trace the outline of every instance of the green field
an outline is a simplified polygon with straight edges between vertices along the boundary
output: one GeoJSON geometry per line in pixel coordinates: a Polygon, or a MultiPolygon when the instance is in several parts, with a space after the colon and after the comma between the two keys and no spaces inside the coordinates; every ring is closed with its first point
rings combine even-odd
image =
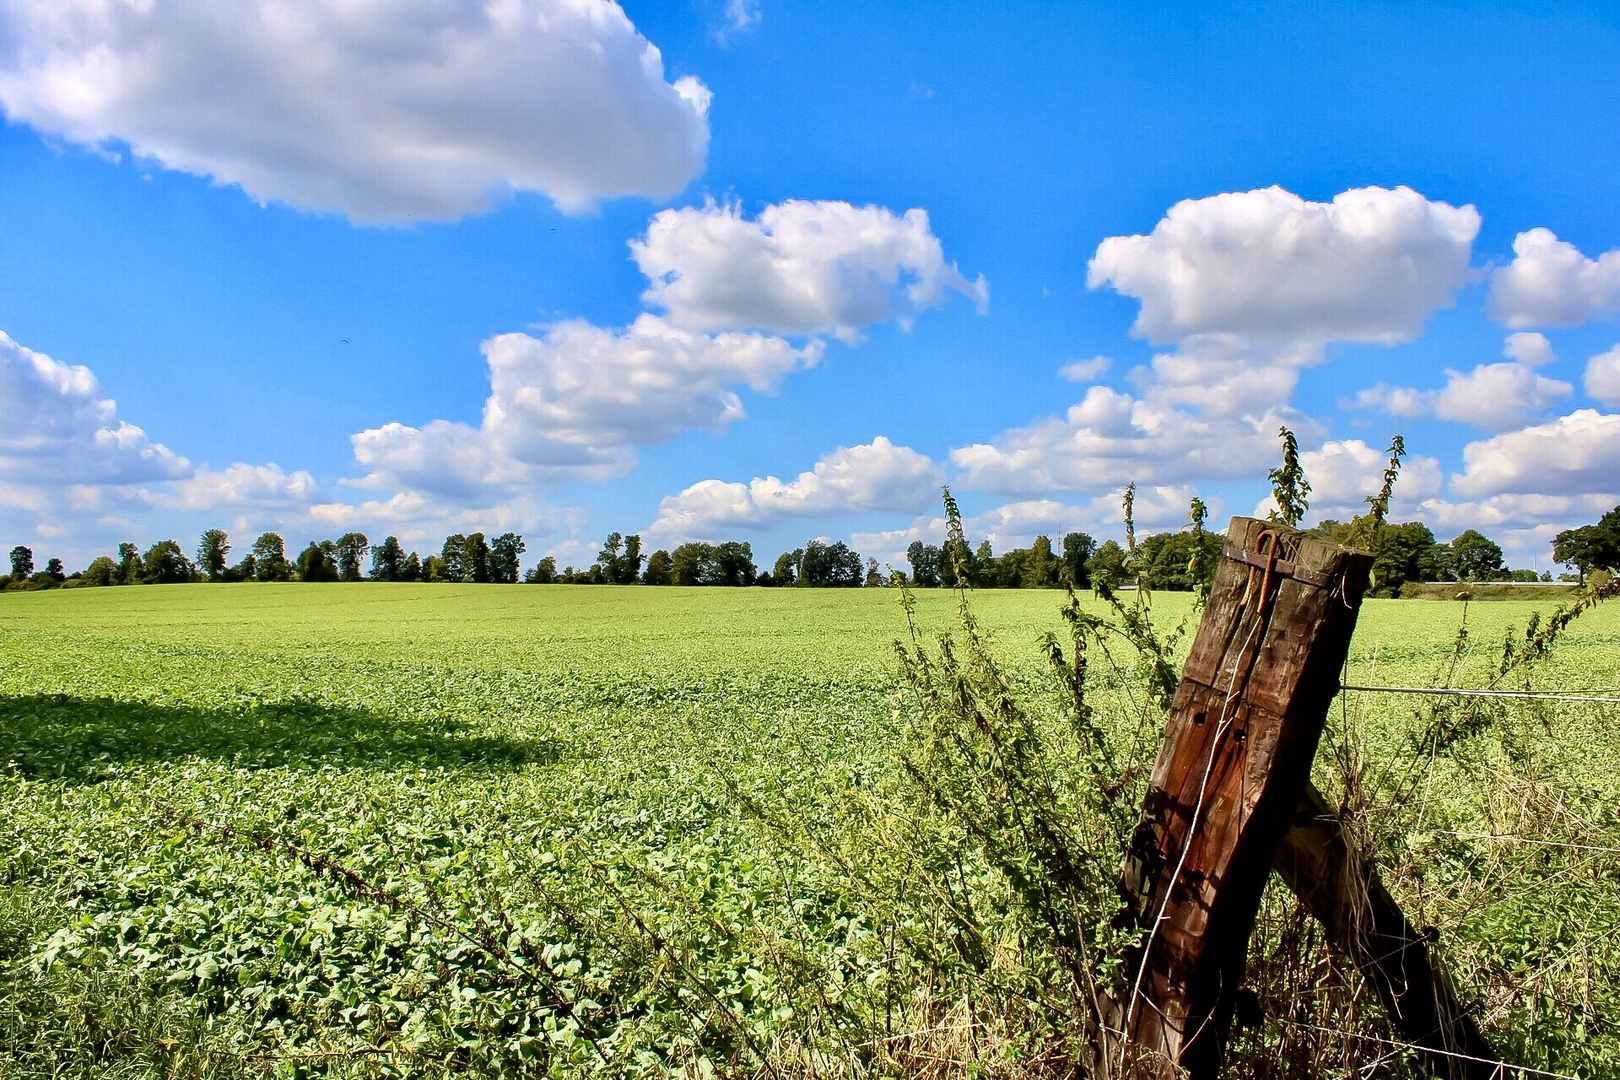
{"type": "MultiPolygon", "coordinates": [[[[964,1008],[996,1039],[969,1040],[985,1069],[1053,1059],[1053,1036],[1019,1011],[1050,978],[1050,954],[993,856],[900,762],[919,759],[921,707],[902,678],[892,645],[907,629],[893,591],[363,584],[145,587],[0,594],[0,1075],[436,1074],[453,1070],[570,1073],[756,1072],[762,1059],[783,1071],[906,1072],[947,1055],[924,1039],[884,1043],[903,1028],[957,1039],[964,1008]]],[[[1438,927],[1443,951],[1508,1061],[1584,1078],[1620,1074],[1620,706],[1537,702],[1465,707],[1432,699],[1354,696],[1336,708],[1318,760],[1318,784],[1358,806],[1392,888],[1416,923],[1438,927]]],[[[1554,602],[1473,604],[1452,604],[1367,601],[1351,653],[1349,682],[1481,685],[1497,670],[1504,641],[1554,602]]],[[[1268,1019],[1235,1052],[1282,1063],[1268,1075],[1330,1075],[1333,1053],[1379,1057],[1377,1006],[1309,1012],[1312,1022],[1354,1035],[1309,1034],[1272,1007],[1305,984],[1275,973],[1291,959],[1320,963],[1310,977],[1348,993],[1348,976],[1302,933],[1285,893],[1272,889],[1252,953],[1268,1019]]],[[[975,593],[971,605],[1059,770],[1093,761],[1064,743],[1063,698],[1047,675],[1040,637],[1051,631],[1069,648],[1058,592],[975,593]]],[[[1133,649],[1117,636],[1091,650],[1091,700],[1114,766],[1151,758],[1158,733],[1133,649]]],[[[1620,604],[1606,604],[1570,625],[1547,658],[1507,684],[1554,688],[1620,687],[1620,604]]],[[[1056,797],[1082,834],[1107,836],[1112,810],[1064,787],[1056,797]]],[[[954,595],[934,590],[916,598],[925,639],[957,628],[954,595]]],[[[1105,923],[1118,853],[1096,843],[1099,888],[1076,915],[1105,923]]],[[[1187,595],[1158,594],[1151,603],[1160,627],[1196,617],[1187,595]]],[[[1409,1075],[1398,1051],[1381,1075],[1409,1075]]]]}

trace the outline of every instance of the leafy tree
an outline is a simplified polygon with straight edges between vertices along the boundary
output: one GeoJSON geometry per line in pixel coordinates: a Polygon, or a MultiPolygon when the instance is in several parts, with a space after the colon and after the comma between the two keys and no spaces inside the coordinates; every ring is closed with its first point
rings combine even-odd
{"type": "Polygon", "coordinates": [[[1050,538],[1044,535],[1038,535],[1035,539],[1024,560],[1020,575],[1022,587],[1037,588],[1051,587],[1059,584],[1062,562],[1054,553],[1050,538]]]}
{"type": "Polygon", "coordinates": [[[431,580],[440,580],[459,583],[466,578],[466,569],[463,564],[463,560],[467,539],[466,535],[457,533],[449,535],[445,540],[439,557],[438,576],[431,580]]]}
{"type": "Polygon", "coordinates": [[[797,569],[802,559],[804,552],[802,548],[782,553],[775,562],[771,575],[773,582],[780,587],[795,584],[797,569]]]}
{"type": "Polygon", "coordinates": [[[1148,537],[1139,544],[1139,578],[1142,585],[1150,590],[1189,591],[1196,589],[1200,583],[1200,573],[1203,567],[1212,566],[1219,555],[1220,539],[1215,535],[1199,530],[1156,534],[1148,537]]]}
{"type": "Polygon", "coordinates": [[[523,576],[526,583],[541,584],[551,584],[557,579],[557,568],[555,558],[549,555],[544,557],[523,576]]]}
{"type": "Polygon", "coordinates": [[[102,587],[110,586],[116,583],[118,572],[118,564],[110,557],[104,555],[96,557],[80,576],[87,586],[102,587]]]}
{"type": "Polygon", "coordinates": [[[420,564],[421,580],[436,583],[450,580],[446,575],[446,561],[440,556],[430,554],[422,559],[420,564]]]}
{"type": "Polygon", "coordinates": [[[410,582],[423,580],[423,570],[422,561],[416,552],[412,551],[405,558],[400,568],[399,580],[410,582]]]}
{"type": "Polygon", "coordinates": [[[1096,587],[1111,589],[1117,587],[1126,577],[1126,553],[1117,541],[1110,539],[1102,544],[1093,554],[1087,564],[1088,577],[1096,587]]]}
{"type": "Polygon", "coordinates": [[[24,545],[17,545],[10,551],[11,577],[16,581],[26,580],[34,571],[33,551],[24,545]]]}
{"type": "Polygon", "coordinates": [[[672,560],[669,551],[662,549],[657,549],[649,556],[643,576],[643,583],[649,585],[670,585],[672,578],[672,560]]]}
{"type": "Polygon", "coordinates": [[[222,529],[212,528],[205,531],[200,537],[196,555],[196,565],[199,571],[205,574],[210,582],[219,582],[225,580],[227,565],[226,557],[231,549],[227,533],[222,529]]]}
{"type": "Polygon", "coordinates": [[[1096,543],[1090,535],[1082,532],[1068,532],[1063,538],[1062,570],[1068,581],[1077,588],[1085,588],[1090,586],[1088,563],[1096,549],[1096,543]]]}
{"type": "Polygon", "coordinates": [[[1503,552],[1499,546],[1477,531],[1470,528],[1455,538],[1450,544],[1451,568],[1459,580],[1489,581],[1503,576],[1503,552]]]}
{"type": "Polygon", "coordinates": [[[361,580],[363,575],[363,562],[370,548],[369,538],[364,534],[357,532],[349,532],[340,537],[335,544],[335,559],[339,580],[349,582],[361,580]]]}
{"type": "Polygon", "coordinates": [[[940,548],[917,540],[907,546],[907,560],[911,568],[911,582],[913,586],[923,588],[937,587],[940,583],[940,564],[942,553],[940,548]]]}
{"type": "Polygon", "coordinates": [[[64,571],[62,562],[59,558],[53,557],[47,561],[44,573],[48,575],[54,582],[60,583],[66,580],[66,575],[64,571]]]}
{"type": "Polygon", "coordinates": [[[191,581],[193,574],[193,567],[176,541],[170,539],[156,542],[144,555],[144,581],[154,584],[170,584],[191,581]]]}
{"type": "Polygon", "coordinates": [[[1600,517],[1598,522],[1557,533],[1553,541],[1554,557],[1559,563],[1575,567],[1582,582],[1587,573],[1596,569],[1620,569],[1620,505],[1600,517]]]}
{"type": "Polygon", "coordinates": [[[851,587],[861,585],[864,576],[861,557],[842,541],[826,544],[818,540],[811,540],[805,546],[797,570],[797,584],[812,587],[851,587]]]}
{"type": "Polygon", "coordinates": [[[1279,428],[1279,436],[1284,442],[1283,463],[1279,468],[1268,471],[1268,478],[1273,485],[1273,496],[1277,508],[1270,513],[1271,520],[1297,528],[1308,507],[1308,497],[1311,488],[1299,459],[1298,443],[1294,434],[1286,426],[1279,428]]]}
{"type": "Polygon", "coordinates": [[[1384,525],[1373,545],[1374,562],[1372,570],[1375,595],[1396,595],[1404,583],[1434,579],[1436,568],[1436,542],[1431,530],[1421,522],[1414,521],[1395,525],[1384,525]]]}
{"type": "Polygon", "coordinates": [[[339,580],[338,567],[321,543],[313,541],[297,556],[296,565],[298,579],[307,582],[331,582],[339,580]]]}
{"type": "Polygon", "coordinates": [[[117,584],[122,585],[140,584],[144,577],[144,567],[139,550],[135,544],[126,542],[119,545],[119,570],[117,584]]]}
{"type": "Polygon", "coordinates": [[[250,551],[237,565],[227,570],[227,581],[251,581],[256,579],[257,569],[255,556],[250,551]]]}
{"type": "Polygon", "coordinates": [[[611,584],[632,584],[639,578],[644,557],[641,552],[641,540],[638,534],[627,538],[615,531],[609,535],[597,558],[597,565],[601,567],[604,579],[611,584]]]}
{"type": "Polygon", "coordinates": [[[278,533],[266,532],[255,540],[252,550],[252,557],[254,561],[254,575],[257,581],[285,581],[290,579],[292,569],[287,562],[283,538],[278,533]]]}
{"type": "Polygon", "coordinates": [[[371,548],[372,561],[370,575],[373,581],[398,581],[403,579],[405,556],[397,537],[390,535],[381,543],[371,548]]]}
{"type": "Polygon", "coordinates": [[[469,535],[465,539],[462,551],[461,568],[464,580],[479,583],[487,583],[491,580],[490,571],[490,550],[484,536],[480,531],[469,535]]]}
{"type": "Polygon", "coordinates": [[[881,587],[886,584],[876,559],[869,556],[866,561],[866,571],[863,583],[866,587],[881,587]]]}
{"type": "Polygon", "coordinates": [[[718,584],[728,586],[747,586],[756,583],[757,569],[754,563],[750,544],[746,542],[727,541],[714,548],[718,584]]]}
{"type": "Polygon", "coordinates": [[[489,566],[492,580],[499,583],[516,583],[519,579],[520,559],[526,548],[522,536],[511,532],[506,532],[495,538],[490,547],[489,566]]]}

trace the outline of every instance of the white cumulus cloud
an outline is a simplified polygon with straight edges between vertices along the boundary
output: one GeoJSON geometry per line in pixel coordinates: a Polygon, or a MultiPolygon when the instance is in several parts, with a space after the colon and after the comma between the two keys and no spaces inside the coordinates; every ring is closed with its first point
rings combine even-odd
{"type": "Polygon", "coordinates": [[[938,497],[944,478],[942,469],[928,457],[908,447],[895,445],[887,437],[877,436],[871,443],[836,449],[791,482],[772,476],[756,477],[747,483],[705,479],[661,501],[656,521],[647,529],[650,536],[672,539],[709,538],[729,527],[762,527],[789,517],[822,517],[866,511],[915,513],[938,497]]]}
{"type": "Polygon", "coordinates": [[[116,407],[88,367],[61,363],[21,345],[0,330],[0,464],[0,479],[15,483],[57,486],[80,484],[124,485],[182,477],[190,473],[190,463],[118,416],[116,407]]]}
{"type": "Polygon", "coordinates": [[[1451,303],[1453,294],[1470,279],[1469,258],[1481,219],[1472,206],[1457,207],[1429,200],[1406,187],[1348,189],[1328,203],[1310,202],[1277,187],[1179,202],[1149,235],[1117,236],[1102,241],[1088,267],[1089,287],[1109,286],[1142,302],[1133,332],[1156,342],[1178,342],[1202,335],[1234,335],[1251,341],[1296,343],[1347,340],[1392,343],[1416,337],[1428,313],[1451,303]]]}
{"type": "Polygon", "coordinates": [[[1488,431],[1501,432],[1523,427],[1529,420],[1573,393],[1573,384],[1541,375],[1535,369],[1556,359],[1549,343],[1540,333],[1521,332],[1508,335],[1502,352],[1511,361],[1476,365],[1469,373],[1447,368],[1445,386],[1435,391],[1379,385],[1359,391],[1354,402],[1361,407],[1380,408],[1398,417],[1433,417],[1465,423],[1488,431]]]}
{"type": "Polygon", "coordinates": [[[602,480],[627,473],[636,463],[635,447],[669,441],[688,429],[721,431],[746,414],[734,387],[771,392],[789,372],[816,363],[821,351],[817,341],[797,349],[781,338],[745,333],[703,334],[677,328],[657,316],[645,315],[618,332],[575,320],[555,324],[538,337],[523,333],[502,334],[485,342],[483,350],[490,368],[491,388],[480,426],[437,420],[419,428],[393,422],[355,435],[352,441],[357,460],[371,471],[359,484],[371,488],[410,488],[449,498],[467,498],[487,488],[582,478],[602,480]]]}
{"type": "Polygon", "coordinates": [[[1575,326],[1620,312],[1620,249],[1612,250],[1594,259],[1587,258],[1574,245],[1561,240],[1547,228],[1535,228],[1517,235],[1513,243],[1515,257],[1509,265],[1496,269],[1491,277],[1488,307],[1492,316],[1514,328],[1538,325],[1575,326]]]}
{"type": "Polygon", "coordinates": [[[1037,494],[1056,490],[1101,493],[1135,480],[1145,485],[1176,485],[1198,480],[1262,477],[1278,455],[1277,429],[1286,422],[1308,443],[1316,437],[1316,426],[1307,418],[1270,411],[1248,418],[1207,417],[1153,398],[1140,398],[1102,386],[1094,386],[1062,416],[1047,418],[1004,432],[991,441],[953,449],[949,458],[971,487],[997,494],[1037,494]]]}
{"type": "MultiPolygon", "coordinates": [[[[1380,492],[1389,454],[1358,439],[1328,440],[1319,448],[1302,452],[1301,464],[1311,485],[1309,519],[1335,518],[1342,520],[1368,511],[1367,498],[1380,492]]],[[[1391,513],[1396,519],[1416,513],[1420,503],[1439,494],[1443,480],[1439,460],[1429,456],[1413,455],[1404,458],[1393,492],[1391,513]]],[[[1256,516],[1263,516],[1276,505],[1269,496],[1256,508],[1256,516]]]]}
{"type": "Polygon", "coordinates": [[[671,324],[694,330],[751,329],[794,335],[832,334],[852,343],[863,327],[892,320],[907,324],[921,312],[944,304],[953,293],[968,297],[983,311],[988,302],[988,287],[983,277],[969,282],[945,256],[925,211],[916,208],[899,215],[882,206],[857,207],[845,202],[791,200],[767,207],[751,221],[737,207],[716,205],[662,211],[653,218],[644,238],[631,242],[632,256],[651,283],[643,300],[665,311],[671,324]]]}
{"type": "Polygon", "coordinates": [[[1465,471],[1451,476],[1451,492],[1469,498],[1509,495],[1570,496],[1603,492],[1607,498],[1620,491],[1620,415],[1604,414],[1592,409],[1580,409],[1555,420],[1470,443],[1464,449],[1465,471]]]}
{"type": "Polygon", "coordinates": [[[1588,360],[1583,383],[1586,394],[1610,408],[1620,408],[1620,344],[1588,360]]]}
{"type": "Polygon", "coordinates": [[[103,148],[117,140],[169,168],[241,186],[252,198],[320,211],[339,211],[360,222],[448,220],[485,210],[510,190],[541,192],[572,213],[604,199],[628,195],[668,198],[701,173],[707,149],[709,91],[692,76],[666,82],[660,53],[610,0],[445,0],[405,5],[377,0],[192,0],[154,3],[119,0],[6,0],[0,7],[0,101],[10,119],[78,144],[103,148]]]}

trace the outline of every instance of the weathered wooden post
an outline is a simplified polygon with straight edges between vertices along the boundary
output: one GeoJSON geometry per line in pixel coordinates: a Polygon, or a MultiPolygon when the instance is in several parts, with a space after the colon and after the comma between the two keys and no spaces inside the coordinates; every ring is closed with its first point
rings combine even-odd
{"type": "Polygon", "coordinates": [[[1127,903],[1124,915],[1142,936],[1126,958],[1124,982],[1104,1005],[1102,1046],[1108,1072],[1154,1071],[1153,1062],[1183,1070],[1196,1080],[1217,1074],[1259,901],[1281,842],[1307,787],[1312,762],[1346,654],[1373,558],[1365,553],[1255,519],[1233,518],[1205,611],[1169,713],[1164,740],[1125,863],[1121,886],[1127,903]]]}
{"type": "Polygon", "coordinates": [[[1308,785],[1279,848],[1274,868],[1305,907],[1322,924],[1333,949],[1353,960],[1375,990],[1396,1031],[1416,1047],[1429,1073],[1447,1080],[1497,1080],[1502,1074],[1494,1051],[1459,998],[1447,974],[1429,951],[1434,935],[1413,926],[1381,882],[1375,866],[1345,831],[1339,817],[1313,785],[1308,785]]]}

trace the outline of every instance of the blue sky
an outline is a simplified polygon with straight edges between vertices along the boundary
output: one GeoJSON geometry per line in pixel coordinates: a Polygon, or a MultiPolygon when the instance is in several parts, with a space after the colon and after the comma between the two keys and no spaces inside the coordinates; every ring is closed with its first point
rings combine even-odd
{"type": "Polygon", "coordinates": [[[1620,222],[1612,189],[1620,154],[1620,10],[1611,5],[862,5],[847,8],[731,0],[650,5],[530,0],[324,0],[291,17],[267,0],[118,3],[0,0],[0,539],[79,566],[101,551],[224,527],[242,551],[262,529],[282,531],[291,546],[355,529],[428,552],[450,531],[523,532],[529,554],[585,566],[609,531],[639,532],[653,544],[745,538],[763,565],[813,536],[843,539],[883,561],[940,534],[938,486],[950,483],[972,534],[1002,550],[1066,528],[1116,535],[1120,488],[1135,479],[1147,528],[1178,528],[1195,492],[1224,515],[1257,510],[1283,422],[1302,434],[1316,517],[1352,514],[1375,483],[1389,435],[1401,431],[1412,454],[1396,507],[1446,538],[1473,526],[1502,542],[1514,564],[1549,568],[1549,536],[1620,503],[1620,222]]]}

